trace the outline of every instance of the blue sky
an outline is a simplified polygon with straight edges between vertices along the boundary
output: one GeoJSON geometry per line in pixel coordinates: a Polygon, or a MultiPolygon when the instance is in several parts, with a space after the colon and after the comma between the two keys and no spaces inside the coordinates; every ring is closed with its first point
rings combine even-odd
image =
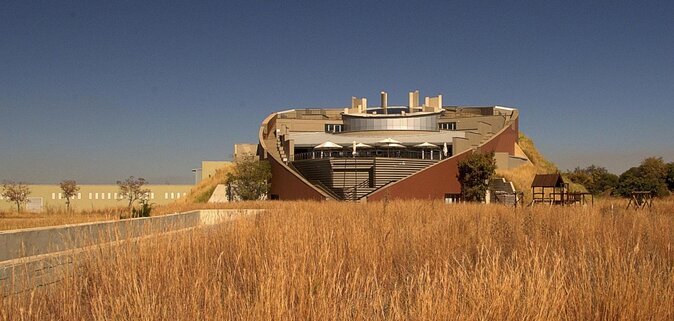
{"type": "Polygon", "coordinates": [[[381,89],[389,92],[389,104],[405,104],[408,90],[419,89],[422,96],[441,93],[445,104],[514,106],[521,110],[521,130],[535,141],[541,151],[562,169],[598,164],[618,174],[648,156],[659,156],[674,162],[674,8],[674,2],[566,1],[497,2],[403,1],[331,1],[99,2],[18,1],[3,4],[0,16],[0,178],[39,183],[55,183],[63,179],[75,179],[82,183],[110,183],[131,175],[146,177],[153,183],[190,183],[193,179],[191,169],[200,165],[200,161],[230,158],[233,143],[256,142],[257,129],[262,119],[271,112],[294,107],[336,107],[349,105],[351,96],[364,96],[375,102],[381,89]]]}

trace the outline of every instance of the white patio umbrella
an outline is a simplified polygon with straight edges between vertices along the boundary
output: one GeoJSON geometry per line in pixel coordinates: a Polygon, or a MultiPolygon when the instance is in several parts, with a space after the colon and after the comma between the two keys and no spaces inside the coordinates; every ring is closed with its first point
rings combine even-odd
{"type": "Polygon", "coordinates": [[[431,143],[426,142],[419,144],[418,144],[413,147],[424,148],[438,148],[440,147],[436,145],[431,143]]]}
{"type": "Polygon", "coordinates": [[[332,142],[328,141],[325,142],[320,144],[314,147],[314,149],[323,150],[337,149],[341,149],[343,148],[342,146],[332,142]]]}
{"type": "Polygon", "coordinates": [[[443,147],[443,153],[446,158],[448,154],[448,149],[447,144],[448,143],[444,142],[443,147]]]}
{"type": "Polygon", "coordinates": [[[314,147],[314,149],[319,150],[321,150],[321,159],[323,156],[323,150],[331,150],[340,149],[344,148],[342,146],[332,142],[328,141],[325,142],[320,144],[314,147]]]}
{"type": "Polygon", "coordinates": [[[384,147],[395,148],[407,148],[403,145],[398,143],[390,143],[383,146],[386,146],[384,147]]]}
{"type": "Polygon", "coordinates": [[[391,156],[390,155],[390,149],[395,148],[407,148],[403,145],[398,143],[388,143],[381,146],[387,148],[387,155],[391,156]]]}
{"type": "Polygon", "coordinates": [[[400,144],[401,142],[396,140],[389,137],[383,140],[376,142],[379,144],[400,144]]]}
{"type": "Polygon", "coordinates": [[[362,149],[373,148],[373,147],[367,144],[362,143],[354,141],[353,142],[353,149],[352,153],[355,158],[357,151],[357,149],[362,149]]]}
{"type": "Polygon", "coordinates": [[[361,143],[357,143],[355,146],[358,148],[373,148],[373,146],[367,144],[361,143]]]}
{"type": "MultiPolygon", "coordinates": [[[[433,151],[432,149],[436,149],[440,147],[436,145],[431,143],[425,142],[424,143],[418,144],[414,146],[422,149],[431,149],[431,159],[433,158],[433,151]]],[[[425,159],[425,154],[423,150],[422,151],[422,159],[425,159]]]]}

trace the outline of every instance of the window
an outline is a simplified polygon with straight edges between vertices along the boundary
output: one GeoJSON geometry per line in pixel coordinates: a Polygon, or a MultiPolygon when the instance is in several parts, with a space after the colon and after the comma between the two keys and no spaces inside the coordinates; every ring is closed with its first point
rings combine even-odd
{"type": "Polygon", "coordinates": [[[92,198],[92,193],[88,193],[88,197],[90,201],[92,198]]]}
{"type": "Polygon", "coordinates": [[[95,199],[98,200],[99,198],[99,193],[95,193],[95,199]]]}
{"type": "Polygon", "coordinates": [[[462,199],[461,194],[445,194],[445,195],[444,199],[446,204],[458,203],[462,201],[462,199]]]}
{"type": "Polygon", "coordinates": [[[51,193],[51,199],[54,200],[56,199],[56,193],[51,193]]]}
{"type": "Polygon", "coordinates": [[[456,122],[450,122],[446,123],[439,123],[439,129],[442,130],[456,130],[456,122]]]}
{"type": "Polygon", "coordinates": [[[150,198],[152,199],[156,198],[155,197],[154,193],[150,193],[150,198]]]}
{"type": "Polygon", "coordinates": [[[168,195],[170,194],[166,193],[164,195],[165,200],[166,199],[170,198],[169,197],[168,195]]]}
{"type": "Polygon", "coordinates": [[[80,193],[77,194],[77,199],[80,200],[82,199],[82,194],[80,193]]]}
{"type": "Polygon", "coordinates": [[[341,124],[325,124],[325,132],[328,133],[338,133],[343,131],[343,125],[341,124]]]}

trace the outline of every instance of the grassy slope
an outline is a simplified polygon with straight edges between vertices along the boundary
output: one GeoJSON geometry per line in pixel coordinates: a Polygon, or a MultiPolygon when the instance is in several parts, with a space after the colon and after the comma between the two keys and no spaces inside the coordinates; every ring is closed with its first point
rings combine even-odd
{"type": "Polygon", "coordinates": [[[218,184],[222,184],[226,183],[227,179],[227,174],[233,171],[234,167],[234,163],[230,163],[221,168],[217,170],[215,175],[209,178],[203,180],[193,187],[187,197],[184,198],[180,201],[183,203],[207,203],[211,195],[218,184]]]}
{"type": "MultiPolygon", "coordinates": [[[[519,134],[519,145],[531,162],[531,163],[523,165],[514,169],[506,170],[497,170],[496,174],[507,179],[507,180],[512,181],[518,191],[524,192],[525,196],[525,201],[531,200],[531,184],[535,175],[538,174],[555,173],[560,171],[555,164],[547,160],[537,149],[533,141],[528,137],[521,133],[519,134]]],[[[587,191],[582,185],[573,183],[567,180],[570,184],[571,191],[587,191]]]]}

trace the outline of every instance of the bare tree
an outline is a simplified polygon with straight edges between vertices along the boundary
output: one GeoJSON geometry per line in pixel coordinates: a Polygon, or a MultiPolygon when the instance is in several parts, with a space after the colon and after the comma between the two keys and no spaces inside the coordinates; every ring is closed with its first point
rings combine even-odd
{"type": "Polygon", "coordinates": [[[29,188],[25,183],[19,182],[10,181],[8,182],[3,182],[2,187],[2,191],[1,195],[9,202],[15,203],[17,207],[17,212],[20,212],[21,208],[21,205],[27,203],[30,192],[29,188]]]}
{"type": "Polygon", "coordinates": [[[77,193],[80,189],[75,180],[62,180],[64,181],[60,182],[60,187],[63,193],[64,198],[66,199],[67,211],[69,212],[70,210],[71,198],[73,198],[77,193]]]}
{"type": "Polygon", "coordinates": [[[123,181],[116,181],[119,189],[120,196],[128,201],[128,209],[130,210],[132,206],[135,201],[144,198],[150,191],[150,190],[142,187],[148,182],[143,178],[135,178],[134,176],[130,176],[130,177],[123,181]]]}

